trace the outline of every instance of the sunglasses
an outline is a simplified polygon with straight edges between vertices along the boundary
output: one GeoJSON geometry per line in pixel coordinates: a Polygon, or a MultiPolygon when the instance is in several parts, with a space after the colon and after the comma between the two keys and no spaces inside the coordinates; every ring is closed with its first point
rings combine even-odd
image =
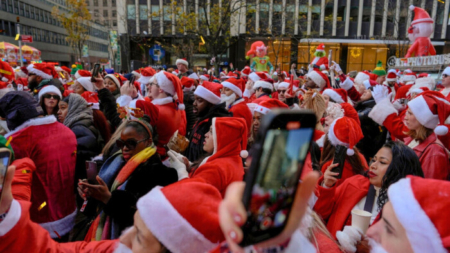
{"type": "Polygon", "coordinates": [[[450,75],[445,74],[441,75],[446,78],[447,77],[450,75]]]}
{"type": "Polygon", "coordinates": [[[138,141],[134,139],[129,139],[125,141],[124,141],[120,139],[116,140],[116,144],[119,149],[123,149],[125,146],[130,150],[134,150],[138,144],[145,141],[149,139],[150,138],[146,138],[139,141],[138,141]]]}
{"type": "Polygon", "coordinates": [[[60,99],[59,95],[45,94],[42,96],[47,99],[53,99],[51,98],[58,100],[60,99]]]}
{"type": "Polygon", "coordinates": [[[278,93],[286,93],[286,90],[278,90],[278,93]]]}

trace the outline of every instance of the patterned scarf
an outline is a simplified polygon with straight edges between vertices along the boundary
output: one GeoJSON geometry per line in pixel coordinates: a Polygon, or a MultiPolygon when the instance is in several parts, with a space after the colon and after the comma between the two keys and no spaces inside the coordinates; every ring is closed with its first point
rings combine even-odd
{"type": "MultiPolygon", "coordinates": [[[[146,148],[135,155],[129,160],[121,170],[113,182],[110,191],[111,192],[117,189],[127,181],[129,177],[140,164],[144,163],[156,153],[156,148],[153,146],[146,148]]],[[[98,241],[108,239],[117,239],[115,238],[111,238],[112,234],[112,221],[111,217],[109,217],[102,211],[97,217],[93,223],[87,236],[91,235],[90,241],[98,241]]]]}

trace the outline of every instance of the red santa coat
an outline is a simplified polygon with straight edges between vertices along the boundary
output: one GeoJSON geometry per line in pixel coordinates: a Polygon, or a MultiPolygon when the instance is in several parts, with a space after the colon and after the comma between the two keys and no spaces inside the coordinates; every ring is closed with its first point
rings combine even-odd
{"type": "Polygon", "coordinates": [[[156,126],[158,134],[158,143],[157,141],[158,153],[160,153],[160,149],[164,147],[170,140],[174,133],[178,130],[180,134],[185,135],[186,133],[186,125],[183,126],[182,122],[182,118],[181,111],[176,109],[176,105],[173,101],[173,97],[168,97],[160,99],[155,99],[151,102],[159,108],[159,115],[157,123],[156,121],[156,126]]]}
{"type": "Polygon", "coordinates": [[[345,225],[348,225],[347,222],[351,216],[351,211],[357,204],[360,200],[367,196],[370,184],[369,179],[361,175],[357,175],[347,179],[345,182],[338,186],[334,186],[328,189],[321,186],[323,179],[319,180],[319,194],[317,195],[318,199],[314,207],[314,209],[326,222],[328,230],[336,240],[336,232],[342,230],[345,225]]]}
{"type": "MultiPolygon", "coordinates": [[[[355,176],[355,174],[353,171],[351,164],[346,159],[344,163],[344,166],[341,178],[336,184],[339,185],[343,183],[349,178],[355,176]]],[[[364,170],[367,170],[368,169],[368,165],[365,158],[362,154],[358,152],[353,155],[359,155],[359,157],[364,168],[364,170]]],[[[321,169],[322,173],[323,175],[330,164],[331,166],[332,161],[333,160],[330,160],[325,163],[324,164],[321,169]]]]}
{"type": "Polygon", "coordinates": [[[12,183],[12,188],[11,186],[13,197],[14,199],[18,200],[31,201],[31,192],[32,176],[36,168],[35,164],[31,159],[27,158],[21,158],[23,159],[18,159],[14,161],[11,165],[16,166],[14,177],[12,183]]]}
{"type": "Polygon", "coordinates": [[[231,108],[228,111],[232,113],[233,117],[237,117],[242,118],[246,121],[247,128],[249,134],[251,133],[251,129],[253,117],[251,112],[249,108],[246,104],[244,99],[240,99],[231,104],[231,108]]]}
{"type": "Polygon", "coordinates": [[[436,52],[433,46],[429,37],[418,37],[420,38],[416,38],[414,42],[408,50],[407,55],[406,53],[405,58],[407,58],[412,57],[412,53],[417,53],[413,56],[417,57],[422,56],[436,55],[436,52]]]}
{"type": "Polygon", "coordinates": [[[312,60],[311,65],[315,65],[319,66],[319,67],[324,70],[329,68],[328,67],[329,62],[327,57],[316,57],[312,60]]]}
{"type": "Polygon", "coordinates": [[[33,176],[31,189],[32,193],[31,200],[32,204],[31,209],[31,219],[38,223],[51,233],[52,238],[57,238],[58,236],[55,231],[61,236],[67,234],[73,227],[76,213],[74,184],[74,180],[76,159],[77,141],[74,133],[68,128],[62,124],[56,121],[55,117],[53,115],[44,117],[32,119],[24,123],[13,131],[5,135],[6,138],[13,137],[11,144],[15,152],[15,157],[18,159],[28,157],[33,160],[37,168],[33,176]],[[40,208],[45,201],[46,205],[40,208]]]}
{"type": "Polygon", "coordinates": [[[50,237],[48,232],[39,225],[31,221],[29,209],[31,204],[27,202],[18,201],[14,200],[9,211],[7,216],[4,221],[0,223],[0,252],[33,252],[62,253],[91,253],[100,252],[104,253],[113,252],[117,245],[119,240],[107,240],[96,242],[86,242],[82,241],[69,243],[59,243],[55,241],[50,237]]]}
{"type": "MultiPolygon", "coordinates": [[[[450,164],[448,154],[440,141],[436,138],[436,134],[432,133],[431,135],[427,137],[424,141],[415,147],[413,149],[416,154],[419,158],[425,178],[439,179],[444,180],[448,180],[450,173],[450,164]]],[[[404,139],[407,146],[412,140],[411,138],[404,139]]]]}

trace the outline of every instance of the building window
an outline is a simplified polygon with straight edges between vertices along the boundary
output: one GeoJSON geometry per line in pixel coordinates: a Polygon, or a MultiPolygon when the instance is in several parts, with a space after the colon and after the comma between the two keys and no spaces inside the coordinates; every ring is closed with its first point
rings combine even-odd
{"type": "Polygon", "coordinates": [[[85,1],[87,6],[90,6],[90,0],[87,0],[85,1]]]}
{"type": "Polygon", "coordinates": [[[112,26],[115,27],[117,26],[117,21],[115,20],[112,21],[112,26]]]}
{"type": "Polygon", "coordinates": [[[103,0],[103,6],[106,6],[104,7],[108,6],[108,1],[107,0],[103,0]]]}
{"type": "Polygon", "coordinates": [[[95,5],[97,8],[98,4],[98,0],[93,0],[94,7],[95,5]]]}
{"type": "Polygon", "coordinates": [[[0,6],[2,10],[7,11],[7,6],[6,8],[7,4],[7,0],[0,0],[1,4],[1,6],[0,6]]]}
{"type": "Polygon", "coordinates": [[[112,17],[116,17],[117,15],[117,11],[116,10],[112,10],[112,17]]]}
{"type": "Polygon", "coordinates": [[[13,11],[13,7],[12,2],[13,4],[12,0],[7,0],[8,2],[8,12],[12,13],[13,11]]]}
{"type": "Polygon", "coordinates": [[[116,0],[112,0],[111,3],[112,3],[112,7],[116,7],[116,0]]]}
{"type": "Polygon", "coordinates": [[[103,17],[108,17],[108,10],[103,10],[103,17]]]}
{"type": "Polygon", "coordinates": [[[136,18],[136,7],[133,3],[133,5],[127,5],[127,19],[135,20],[136,18]]]}
{"type": "Polygon", "coordinates": [[[24,16],[24,4],[22,2],[18,2],[19,8],[19,14],[20,16],[24,16]]]}
{"type": "Polygon", "coordinates": [[[30,16],[30,9],[31,7],[29,5],[25,4],[25,17],[29,18],[30,16]]]}
{"type": "Polygon", "coordinates": [[[13,1],[14,13],[15,14],[19,14],[19,7],[18,9],[19,2],[13,1]]]}
{"type": "Polygon", "coordinates": [[[148,9],[147,5],[140,5],[139,8],[139,12],[140,20],[147,20],[149,15],[148,13],[148,9]]]}
{"type": "Polygon", "coordinates": [[[104,26],[108,27],[109,25],[109,20],[104,20],[104,26]]]}
{"type": "Polygon", "coordinates": [[[160,9],[159,5],[152,5],[151,10],[152,16],[152,20],[157,21],[159,20],[160,13],[160,9]]]}

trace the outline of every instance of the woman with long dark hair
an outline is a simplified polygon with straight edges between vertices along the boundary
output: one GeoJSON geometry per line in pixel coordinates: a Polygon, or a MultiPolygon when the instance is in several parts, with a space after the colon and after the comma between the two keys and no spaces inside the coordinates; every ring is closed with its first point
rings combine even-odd
{"type": "Polygon", "coordinates": [[[412,149],[400,142],[394,142],[390,141],[383,146],[377,153],[371,161],[369,170],[363,175],[356,175],[347,179],[340,185],[336,186],[339,179],[334,178],[337,175],[328,168],[319,182],[319,197],[313,209],[324,219],[331,234],[335,237],[336,233],[351,223],[351,210],[364,210],[372,213],[371,224],[379,214],[384,205],[388,201],[387,190],[390,185],[409,175],[414,175],[423,177],[423,172],[418,157],[412,149]]]}
{"type": "Polygon", "coordinates": [[[52,115],[57,116],[57,113],[59,109],[58,105],[60,100],[62,99],[62,95],[61,92],[56,86],[52,85],[47,85],[42,88],[38,93],[39,103],[42,108],[44,112],[44,115],[52,115]]]}

